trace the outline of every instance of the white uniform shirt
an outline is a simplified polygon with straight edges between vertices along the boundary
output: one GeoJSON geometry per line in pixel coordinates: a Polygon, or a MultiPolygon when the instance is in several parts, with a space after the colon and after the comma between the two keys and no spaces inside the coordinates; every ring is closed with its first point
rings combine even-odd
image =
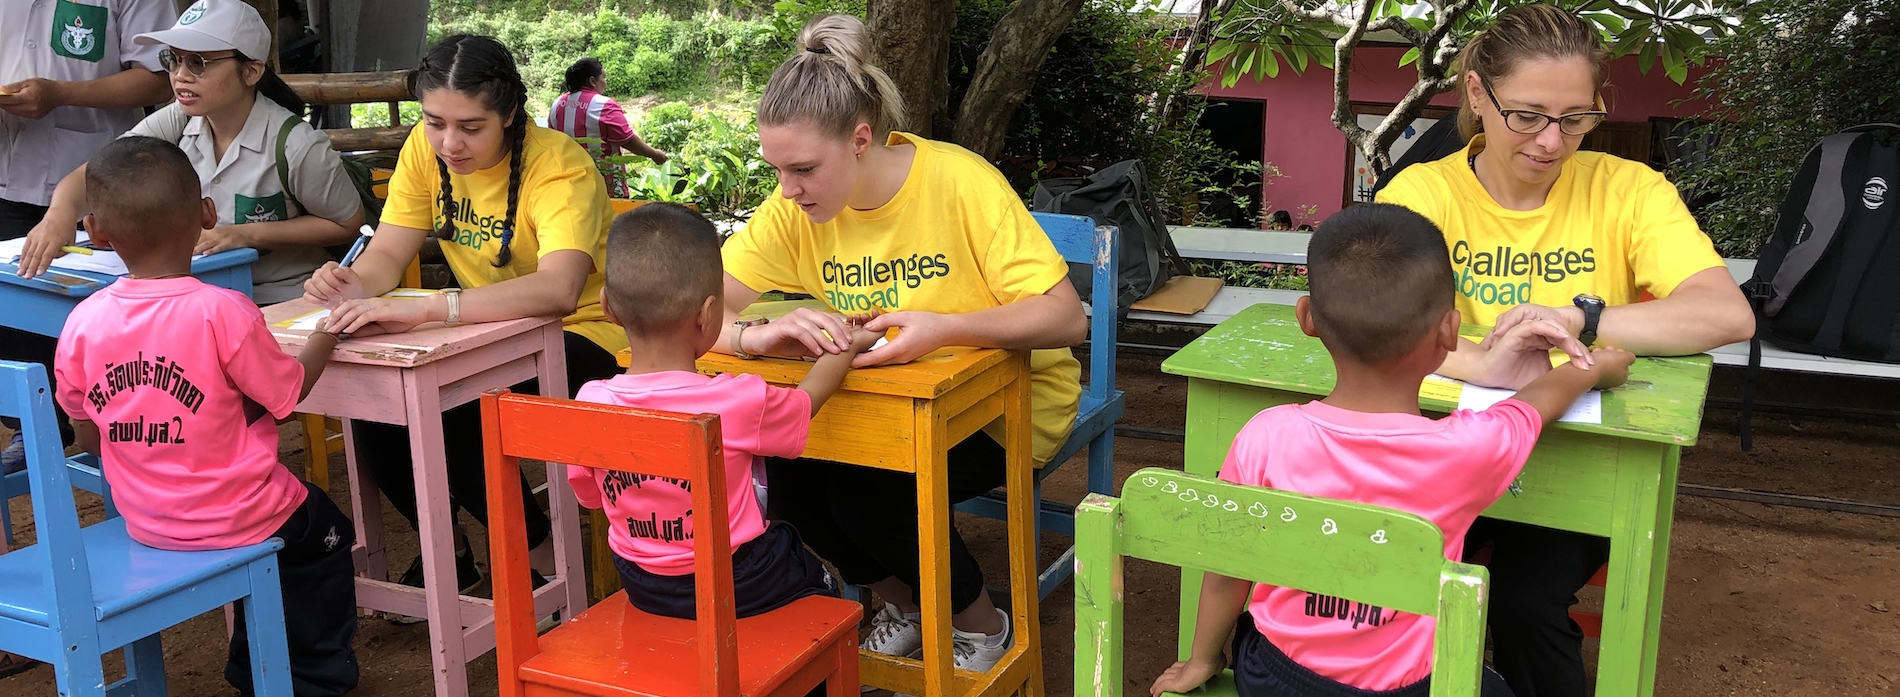
{"type": "MultiPolygon", "coordinates": [[[[286,196],[278,175],[275,144],[283,124],[293,116],[290,111],[259,94],[243,128],[219,159],[215,152],[215,139],[206,118],[187,116],[176,103],[164,107],[132,128],[126,135],[149,136],[178,144],[191,162],[206,195],[215,201],[220,226],[286,220],[308,213],[345,225],[362,207],[356,189],[326,137],[300,120],[293,128],[284,148],[292,196],[286,196]]],[[[253,297],[262,306],[302,296],[304,283],[315,269],[333,258],[320,246],[260,250],[252,269],[253,297]]]]}
{"type": "MultiPolygon", "coordinates": [[[[170,28],[177,18],[172,0],[0,0],[0,85],[36,77],[59,81],[87,81],[110,76],[128,69],[160,71],[159,46],[137,46],[131,40],[135,35],[170,28]]],[[[48,205],[55,185],[113,139],[137,123],[145,113],[140,109],[109,110],[62,106],[37,121],[0,113],[0,199],[42,206],[48,205]]]]}

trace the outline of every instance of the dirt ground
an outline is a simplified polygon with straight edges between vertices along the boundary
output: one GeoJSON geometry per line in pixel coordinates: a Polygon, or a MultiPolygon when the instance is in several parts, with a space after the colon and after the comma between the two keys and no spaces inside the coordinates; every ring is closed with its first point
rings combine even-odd
{"type": "MultiPolygon", "coordinates": [[[[1683,496],[1678,499],[1659,656],[1656,695],[1900,695],[1900,520],[1683,496]]],[[[1757,415],[1754,451],[1740,452],[1734,411],[1710,407],[1699,444],[1683,454],[1681,482],[1900,504],[1900,482],[1893,465],[1900,456],[1900,425],[1890,416],[1883,419],[1757,415]]],[[[1139,694],[1174,657],[1179,570],[1132,561],[1127,565],[1126,689],[1139,694]]],[[[379,618],[363,620],[356,643],[363,670],[358,696],[371,697],[430,694],[427,630],[424,625],[398,626],[379,618]]],[[[221,679],[225,650],[222,615],[212,613],[164,633],[171,695],[234,695],[221,679]]],[[[1120,382],[1129,402],[1123,425],[1179,430],[1184,419],[1186,380],[1160,373],[1158,358],[1136,356],[1120,360],[1120,382]]],[[[1900,402],[1900,386],[1777,376],[1766,381],[1766,399],[1888,409],[1900,402]]],[[[1073,694],[1073,606],[1067,585],[1043,601],[1041,612],[1046,694],[1073,694]]],[[[1141,467],[1181,467],[1182,447],[1176,442],[1120,437],[1116,443],[1117,482],[1141,467]]],[[[963,518],[959,523],[997,584],[1004,557],[1001,523],[963,518]]],[[[0,682],[0,696],[18,697],[54,696],[53,671],[42,667],[0,682]]],[[[1084,490],[1084,469],[1077,461],[1050,478],[1049,496],[1068,502],[1080,501],[1084,490]]],[[[496,694],[493,654],[469,666],[474,695],[496,694]]],[[[398,569],[413,555],[414,540],[387,506],[398,569]]],[[[284,425],[284,459],[294,470],[302,467],[301,427],[284,425]]],[[[23,499],[13,507],[13,521],[27,545],[33,538],[30,508],[23,499]]],[[[1714,390],[1718,397],[1736,394],[1737,376],[1719,371],[1714,390]]],[[[1051,534],[1042,541],[1044,560],[1052,559],[1067,541],[1051,534]]],[[[81,503],[85,515],[98,517],[97,498],[81,503]]],[[[343,472],[340,454],[331,472],[343,472]]]]}

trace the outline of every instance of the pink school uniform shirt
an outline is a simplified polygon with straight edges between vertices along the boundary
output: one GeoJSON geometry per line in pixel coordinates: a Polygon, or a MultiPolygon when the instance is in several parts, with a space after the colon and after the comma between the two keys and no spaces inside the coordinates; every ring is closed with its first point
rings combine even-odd
{"type": "Polygon", "coordinates": [[[279,348],[257,307],[244,295],[188,277],[143,281],[127,277],[82,301],[67,318],[55,358],[58,403],[75,419],[91,420],[98,428],[105,475],[132,539],[151,547],[175,550],[225,549],[262,542],[275,532],[303,501],[307,490],[278,460],[277,419],[289,417],[298,402],[304,373],[302,365],[279,348]]]}
{"type": "MultiPolygon", "coordinates": [[[[1530,405],[1512,398],[1481,412],[1462,410],[1436,420],[1417,415],[1352,412],[1318,402],[1277,407],[1260,412],[1238,433],[1219,476],[1225,481],[1381,506],[1417,514],[1437,524],[1445,535],[1444,550],[1448,560],[1462,557],[1464,536],[1478,515],[1507,491],[1533,449],[1542,426],[1540,415],[1530,405]]],[[[1383,691],[1411,685],[1431,674],[1435,619],[1261,583],[1254,588],[1248,611],[1260,633],[1293,660],[1325,677],[1363,690],[1383,691]]]]}
{"type": "MultiPolygon", "coordinates": [[[[761,535],[766,527],[752,485],[753,463],[760,457],[798,458],[804,451],[810,424],[810,396],[802,391],[769,385],[754,374],[724,374],[712,377],[682,370],[622,376],[586,383],[575,395],[581,401],[691,414],[718,414],[725,461],[730,544],[735,549],[761,535]]],[[[615,554],[656,575],[676,576],[694,572],[692,499],[685,481],[569,465],[568,477],[582,506],[604,509],[610,522],[608,542],[615,554]]]]}

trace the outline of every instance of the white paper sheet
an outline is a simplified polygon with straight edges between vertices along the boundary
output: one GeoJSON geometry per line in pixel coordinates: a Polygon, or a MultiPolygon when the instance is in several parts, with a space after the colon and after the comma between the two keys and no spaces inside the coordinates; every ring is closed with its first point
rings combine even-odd
{"type": "MultiPolygon", "coordinates": [[[[120,255],[113,251],[95,250],[90,254],[68,253],[51,261],[49,265],[53,268],[121,276],[129,274],[129,270],[120,255]]],[[[26,243],[25,237],[0,242],[0,261],[16,264],[26,243]]],[[[87,233],[79,230],[76,234],[75,244],[83,244],[89,240],[87,233]]],[[[193,260],[201,258],[205,255],[194,255],[193,260]]]]}
{"type": "Polygon", "coordinates": [[[330,315],[331,311],[327,309],[323,309],[296,319],[284,327],[292,330],[305,331],[315,331],[321,328],[321,323],[330,315]]]}
{"type": "MultiPolygon", "coordinates": [[[[1568,423],[1602,424],[1601,406],[1602,392],[1593,389],[1578,399],[1560,420],[1568,423]]],[[[1463,388],[1459,402],[1459,409],[1483,410],[1514,395],[1516,391],[1481,387],[1467,384],[1463,388]]]]}

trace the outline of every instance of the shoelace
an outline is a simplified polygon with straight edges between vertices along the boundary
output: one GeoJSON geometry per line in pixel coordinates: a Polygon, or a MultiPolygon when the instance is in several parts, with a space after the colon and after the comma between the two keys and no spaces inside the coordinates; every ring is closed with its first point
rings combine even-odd
{"type": "Polygon", "coordinates": [[[904,626],[910,622],[900,616],[894,616],[888,612],[880,611],[873,619],[870,633],[866,644],[879,644],[903,631],[904,626]]]}
{"type": "Polygon", "coordinates": [[[954,661],[958,664],[962,664],[973,658],[977,650],[976,644],[972,640],[959,636],[953,637],[953,653],[954,661]]]}

